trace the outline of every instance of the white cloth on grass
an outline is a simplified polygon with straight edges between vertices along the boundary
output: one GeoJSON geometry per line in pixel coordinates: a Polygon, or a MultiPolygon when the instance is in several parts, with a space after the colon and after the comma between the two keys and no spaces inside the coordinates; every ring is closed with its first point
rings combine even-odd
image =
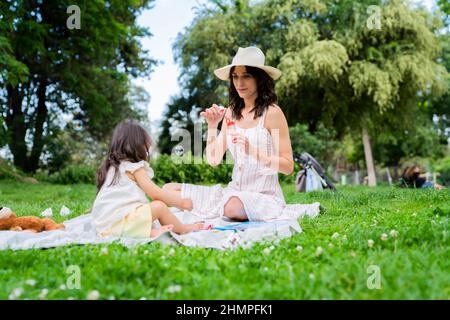
{"type": "MultiPolygon", "coordinates": [[[[278,220],[261,224],[257,227],[235,232],[231,230],[214,232],[210,230],[189,233],[184,235],[178,235],[174,233],[167,233],[152,239],[137,239],[110,237],[103,238],[98,235],[92,222],[92,214],[87,214],[65,221],[64,223],[67,229],[35,233],[20,231],[0,231],[0,250],[4,250],[9,249],[16,250],[57,247],[66,245],[99,244],[107,244],[116,241],[126,246],[131,246],[148,243],[155,241],[169,244],[179,243],[186,246],[195,247],[213,248],[222,250],[235,248],[240,246],[247,247],[258,241],[281,239],[302,231],[298,221],[294,219],[286,220],[278,220]]],[[[195,215],[172,208],[172,210],[183,223],[190,223],[199,221],[199,218],[195,215]]],[[[233,223],[219,218],[204,220],[216,226],[225,226],[233,223]]],[[[318,205],[314,210],[318,213],[318,205]]]]}

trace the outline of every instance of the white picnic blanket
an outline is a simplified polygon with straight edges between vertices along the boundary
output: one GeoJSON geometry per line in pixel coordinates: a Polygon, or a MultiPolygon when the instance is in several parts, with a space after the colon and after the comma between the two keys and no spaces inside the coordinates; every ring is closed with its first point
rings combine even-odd
{"type": "MultiPolygon", "coordinates": [[[[179,243],[185,246],[211,248],[223,250],[236,248],[240,246],[247,247],[256,242],[266,240],[268,241],[285,238],[302,231],[297,219],[275,221],[262,223],[242,231],[230,230],[221,231],[213,230],[206,230],[180,235],[173,233],[166,233],[155,238],[143,239],[138,239],[111,237],[99,237],[96,232],[91,222],[91,214],[86,214],[63,222],[67,229],[37,233],[13,231],[0,231],[0,250],[12,249],[17,250],[40,248],[47,248],[77,244],[104,244],[116,241],[126,246],[132,246],[157,241],[164,243],[179,243]]],[[[172,211],[184,224],[199,221],[199,217],[187,212],[182,212],[172,207],[172,211]]],[[[320,211],[319,203],[305,205],[302,216],[316,217],[320,211]]],[[[233,224],[220,218],[204,220],[216,227],[221,227],[233,224]]]]}

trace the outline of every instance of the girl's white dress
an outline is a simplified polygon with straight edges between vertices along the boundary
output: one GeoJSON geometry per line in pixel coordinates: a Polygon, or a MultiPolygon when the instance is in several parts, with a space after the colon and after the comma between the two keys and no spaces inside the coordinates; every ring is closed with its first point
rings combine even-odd
{"type": "Polygon", "coordinates": [[[112,166],[108,171],[106,179],[93,204],[92,213],[93,222],[96,228],[97,232],[102,233],[106,232],[114,225],[139,206],[150,202],[145,193],[135,182],[128,178],[125,172],[127,171],[132,173],[140,168],[145,168],[151,180],[155,174],[147,161],[142,161],[135,163],[127,161],[122,161],[119,167],[119,174],[115,185],[110,185],[114,175],[114,169],[112,166]]]}
{"type": "MultiPolygon", "coordinates": [[[[320,203],[316,202],[312,204],[286,204],[282,190],[278,180],[278,170],[271,169],[256,161],[253,157],[246,155],[240,147],[231,143],[231,137],[227,134],[227,146],[234,160],[234,166],[232,174],[232,180],[224,189],[221,185],[205,186],[182,183],[181,194],[182,198],[190,198],[193,202],[193,213],[206,218],[215,218],[223,215],[224,206],[231,197],[237,197],[242,201],[245,210],[250,221],[266,221],[282,219],[296,219],[305,215],[315,217],[320,212],[320,203]]],[[[245,129],[236,126],[236,130],[246,136],[251,144],[259,149],[266,150],[267,154],[274,154],[274,147],[272,135],[264,126],[264,121],[267,109],[261,117],[256,127],[245,129]]]]}

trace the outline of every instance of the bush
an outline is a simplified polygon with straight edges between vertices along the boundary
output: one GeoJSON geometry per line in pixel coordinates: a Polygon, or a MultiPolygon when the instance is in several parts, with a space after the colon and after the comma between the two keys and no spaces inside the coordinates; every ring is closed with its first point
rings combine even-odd
{"type": "Polygon", "coordinates": [[[446,157],[436,163],[438,164],[435,165],[435,169],[439,175],[438,178],[438,182],[444,185],[449,186],[450,186],[450,157],[446,157]]]}
{"type": "Polygon", "coordinates": [[[327,128],[321,124],[313,134],[308,131],[308,126],[304,124],[296,124],[295,126],[289,127],[289,131],[293,152],[300,154],[303,152],[307,152],[317,159],[321,165],[325,168],[331,163],[334,152],[339,144],[334,138],[336,133],[334,129],[327,128]]]}
{"type": "Polygon", "coordinates": [[[68,166],[60,171],[53,174],[49,176],[45,172],[39,171],[35,176],[38,180],[52,183],[57,184],[76,184],[80,183],[91,184],[96,184],[96,169],[92,167],[86,166],[68,166]]]}
{"type": "MultiPolygon", "coordinates": [[[[223,163],[215,167],[210,166],[204,159],[200,162],[199,158],[195,158],[199,163],[194,163],[194,158],[188,155],[185,159],[185,163],[178,164],[172,160],[170,155],[162,154],[158,158],[150,160],[150,165],[153,169],[155,173],[154,182],[161,186],[166,183],[173,182],[211,185],[212,184],[228,184],[231,180],[233,165],[223,163]]],[[[95,174],[97,169],[89,166],[77,166],[73,165],[67,167],[56,173],[49,175],[47,171],[39,170],[34,176],[37,180],[57,184],[75,184],[80,183],[91,184],[95,184],[95,174]]],[[[280,174],[280,182],[293,182],[296,174],[300,168],[296,163],[294,173],[288,176],[280,174]]]]}
{"type": "Polygon", "coordinates": [[[26,183],[30,183],[34,184],[39,182],[37,180],[31,177],[26,176],[25,174],[11,165],[5,160],[0,158],[0,180],[13,180],[26,183]]]}
{"type": "MultiPolygon", "coordinates": [[[[212,167],[204,161],[195,165],[192,156],[187,156],[186,163],[176,164],[169,155],[162,155],[157,158],[152,160],[150,164],[155,173],[154,182],[161,186],[166,183],[173,182],[183,182],[199,184],[212,184],[219,183],[226,184],[231,180],[232,166],[230,165],[222,164],[216,167],[212,167]]],[[[47,171],[38,171],[34,177],[38,180],[56,184],[75,184],[79,183],[96,184],[95,177],[97,168],[79,165],[73,165],[67,167],[56,173],[49,175],[47,171]]]]}
{"type": "Polygon", "coordinates": [[[17,174],[18,174],[16,169],[8,164],[6,160],[0,159],[0,180],[7,179],[15,179],[17,174]]]}
{"type": "MultiPolygon", "coordinates": [[[[196,184],[227,184],[231,181],[233,166],[233,164],[227,164],[223,163],[215,167],[210,166],[206,161],[194,164],[192,156],[186,156],[186,163],[177,164],[173,162],[170,155],[163,154],[158,158],[150,162],[150,164],[155,173],[154,181],[160,185],[171,182],[182,182],[196,184]]],[[[280,183],[294,183],[296,175],[301,168],[296,162],[295,164],[293,173],[289,175],[279,174],[279,179],[280,183]]]]}
{"type": "Polygon", "coordinates": [[[42,160],[39,167],[51,175],[61,170],[61,168],[65,168],[70,166],[95,167],[103,160],[107,147],[104,141],[96,139],[86,130],[77,131],[70,126],[66,126],[64,130],[58,127],[51,127],[51,136],[47,137],[47,142],[44,146],[42,160]]]}
{"type": "Polygon", "coordinates": [[[185,163],[176,164],[169,155],[164,154],[149,162],[155,173],[155,182],[161,185],[162,184],[170,182],[182,182],[199,184],[211,184],[220,183],[225,184],[231,181],[232,165],[226,164],[221,164],[216,167],[212,167],[203,160],[199,163],[194,163],[194,158],[189,155],[186,156],[185,163]]]}

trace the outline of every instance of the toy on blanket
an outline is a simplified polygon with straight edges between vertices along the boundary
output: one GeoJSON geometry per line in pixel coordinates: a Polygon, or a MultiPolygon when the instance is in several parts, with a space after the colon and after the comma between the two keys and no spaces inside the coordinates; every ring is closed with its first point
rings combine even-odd
{"type": "Polygon", "coordinates": [[[38,232],[54,230],[63,229],[66,227],[62,224],[58,224],[50,218],[40,218],[32,216],[22,217],[17,217],[15,213],[9,208],[5,207],[0,207],[0,230],[21,231],[25,231],[38,232]]]}
{"type": "Polygon", "coordinates": [[[240,223],[234,224],[232,224],[220,227],[214,227],[213,230],[226,231],[232,230],[233,231],[244,231],[251,228],[260,227],[264,225],[266,225],[271,222],[254,221],[252,222],[248,221],[240,223]]]}

